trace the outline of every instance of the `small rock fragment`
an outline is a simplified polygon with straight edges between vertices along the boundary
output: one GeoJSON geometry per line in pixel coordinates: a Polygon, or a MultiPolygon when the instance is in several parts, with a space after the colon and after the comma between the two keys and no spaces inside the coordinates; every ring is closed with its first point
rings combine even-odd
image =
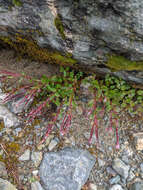
{"type": "Polygon", "coordinates": [[[106,163],[105,161],[99,158],[98,157],[98,161],[99,167],[103,167],[106,163]]]}
{"type": "Polygon", "coordinates": [[[139,151],[143,150],[143,132],[139,132],[141,133],[137,133],[133,134],[135,146],[138,151],[139,151]]]}
{"type": "Polygon", "coordinates": [[[125,164],[123,161],[118,158],[116,158],[113,162],[112,166],[115,171],[124,178],[127,179],[130,167],[130,166],[125,164]]]}
{"type": "Polygon", "coordinates": [[[26,161],[30,159],[30,150],[28,148],[19,158],[20,161],[26,161]]]}
{"type": "Polygon", "coordinates": [[[48,147],[49,151],[51,151],[55,148],[59,141],[59,139],[58,138],[54,138],[53,141],[52,139],[48,147]]]}
{"type": "Polygon", "coordinates": [[[38,170],[34,170],[33,172],[32,170],[32,174],[35,176],[39,175],[38,174],[38,170]]]}
{"type": "Polygon", "coordinates": [[[2,118],[4,122],[5,127],[8,127],[17,126],[21,123],[20,122],[16,116],[7,109],[9,108],[7,108],[3,105],[0,104],[0,118],[2,118]]]}
{"type": "Polygon", "coordinates": [[[120,176],[118,175],[114,177],[109,180],[109,182],[111,185],[116,184],[120,181],[120,176]]]}
{"type": "Polygon", "coordinates": [[[32,182],[31,185],[31,190],[44,190],[41,185],[37,180],[36,182],[32,182]]]}
{"type": "Polygon", "coordinates": [[[31,157],[31,159],[34,163],[36,168],[37,167],[39,166],[42,159],[42,152],[32,152],[31,157]]]}
{"type": "Polygon", "coordinates": [[[17,190],[14,185],[13,185],[9,182],[6,180],[4,180],[0,178],[0,190],[17,190]]]}
{"type": "Polygon", "coordinates": [[[89,186],[89,190],[97,190],[97,185],[93,184],[95,183],[90,183],[89,186]]]}

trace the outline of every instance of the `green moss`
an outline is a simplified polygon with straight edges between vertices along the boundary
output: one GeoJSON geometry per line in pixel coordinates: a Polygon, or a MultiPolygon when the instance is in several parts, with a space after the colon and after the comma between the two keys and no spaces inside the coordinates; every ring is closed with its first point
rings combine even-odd
{"type": "Polygon", "coordinates": [[[139,71],[143,70],[143,61],[137,61],[139,62],[133,61],[131,61],[126,58],[122,56],[112,55],[111,57],[110,55],[106,64],[108,67],[115,71],[125,70],[129,71],[136,70],[141,70],[139,71]]]}
{"type": "Polygon", "coordinates": [[[59,16],[57,16],[54,21],[54,23],[62,38],[63,39],[65,39],[66,38],[64,32],[64,27],[62,22],[59,16]]]}
{"type": "Polygon", "coordinates": [[[21,7],[22,6],[22,2],[19,0],[12,0],[13,5],[16,6],[21,7]]]}
{"type": "Polygon", "coordinates": [[[30,40],[25,37],[23,37],[18,34],[16,34],[14,41],[7,37],[0,37],[0,40],[7,44],[11,47],[15,49],[16,51],[22,55],[27,55],[33,60],[39,61],[42,62],[54,63],[59,65],[72,66],[76,64],[77,64],[77,60],[73,59],[73,58],[66,55],[62,55],[58,52],[56,51],[52,51],[45,48],[40,48],[34,40],[30,40]]]}
{"type": "Polygon", "coordinates": [[[12,142],[11,143],[7,143],[6,147],[8,152],[11,152],[9,153],[14,152],[19,152],[20,150],[20,145],[18,143],[12,142]]]}

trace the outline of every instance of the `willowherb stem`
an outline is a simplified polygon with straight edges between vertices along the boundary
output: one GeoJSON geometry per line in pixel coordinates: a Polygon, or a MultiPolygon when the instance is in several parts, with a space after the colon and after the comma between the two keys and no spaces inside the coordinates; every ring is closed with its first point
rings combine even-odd
{"type": "Polygon", "coordinates": [[[60,129],[61,134],[64,135],[67,133],[71,125],[72,115],[72,108],[73,94],[70,98],[69,102],[69,106],[67,111],[62,122],[60,129]]]}
{"type": "Polygon", "coordinates": [[[45,101],[41,103],[38,107],[34,109],[28,114],[28,118],[32,118],[28,120],[28,122],[32,122],[34,120],[32,119],[36,119],[35,118],[41,111],[46,105],[49,101],[50,104],[50,97],[48,97],[45,101]]]}
{"type": "Polygon", "coordinates": [[[95,98],[94,103],[92,110],[95,111],[94,116],[93,123],[90,134],[89,140],[88,141],[90,145],[91,143],[94,131],[95,129],[95,133],[97,144],[99,140],[98,137],[98,122],[96,114],[96,103],[97,105],[96,100],[95,98]]]}
{"type": "Polygon", "coordinates": [[[115,119],[116,131],[116,149],[119,149],[120,147],[119,140],[118,127],[118,121],[119,120],[115,119]]]}
{"type": "Polygon", "coordinates": [[[46,128],[47,128],[47,131],[44,137],[40,143],[38,144],[42,144],[47,138],[53,129],[54,126],[57,120],[61,110],[61,106],[60,106],[57,111],[56,115],[53,119],[48,125],[46,128]]]}

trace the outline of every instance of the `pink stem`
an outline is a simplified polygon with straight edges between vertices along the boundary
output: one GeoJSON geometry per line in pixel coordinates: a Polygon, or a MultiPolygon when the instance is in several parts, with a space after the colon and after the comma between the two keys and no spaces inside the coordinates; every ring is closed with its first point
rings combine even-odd
{"type": "Polygon", "coordinates": [[[120,147],[119,141],[118,128],[118,123],[117,119],[115,120],[116,126],[116,149],[119,149],[120,147]]]}

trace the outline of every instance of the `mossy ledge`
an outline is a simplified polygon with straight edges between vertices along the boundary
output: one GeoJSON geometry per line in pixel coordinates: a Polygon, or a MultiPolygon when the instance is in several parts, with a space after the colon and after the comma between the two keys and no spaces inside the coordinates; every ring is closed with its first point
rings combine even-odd
{"type": "Polygon", "coordinates": [[[108,57],[108,60],[106,64],[111,70],[116,71],[120,71],[122,70],[127,71],[131,71],[135,70],[139,71],[143,71],[143,61],[131,61],[128,59],[122,56],[112,55],[108,57]]]}
{"type": "Polygon", "coordinates": [[[38,61],[41,62],[47,62],[51,64],[56,64],[64,66],[74,66],[78,63],[77,60],[73,59],[73,58],[66,55],[62,55],[57,51],[53,51],[46,48],[42,48],[38,46],[38,44],[33,40],[27,38],[29,37],[22,36],[18,34],[17,33],[13,40],[9,37],[0,37],[0,39],[3,43],[7,44],[22,56],[26,55],[32,60],[38,61]]]}

